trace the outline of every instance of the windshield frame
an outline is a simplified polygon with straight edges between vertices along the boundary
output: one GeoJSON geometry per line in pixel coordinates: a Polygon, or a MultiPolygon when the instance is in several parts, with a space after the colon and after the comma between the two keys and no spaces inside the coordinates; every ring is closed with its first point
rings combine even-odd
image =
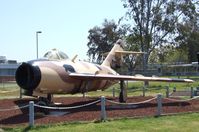
{"type": "Polygon", "coordinates": [[[66,60],[70,58],[64,53],[64,52],[56,50],[57,49],[53,49],[53,50],[46,52],[43,57],[48,59],[49,60],[66,60]]]}

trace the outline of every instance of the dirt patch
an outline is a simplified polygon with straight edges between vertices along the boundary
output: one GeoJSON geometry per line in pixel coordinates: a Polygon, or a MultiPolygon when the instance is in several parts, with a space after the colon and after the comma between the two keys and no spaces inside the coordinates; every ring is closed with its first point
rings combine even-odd
{"type": "MultiPolygon", "coordinates": [[[[64,122],[83,121],[87,121],[100,120],[100,113],[101,107],[99,103],[93,105],[81,108],[65,110],[49,110],[50,115],[46,115],[40,112],[38,112],[38,108],[35,108],[35,124],[44,124],[64,122]]],[[[33,99],[5,99],[0,101],[0,126],[9,126],[24,125],[28,125],[29,119],[28,108],[12,110],[2,111],[3,109],[7,109],[20,107],[28,104],[30,100],[37,102],[37,100],[33,99]]],[[[156,99],[151,101],[143,104],[126,106],[113,104],[109,102],[106,102],[106,112],[108,118],[134,117],[141,116],[155,116],[157,112],[157,103],[156,99]]],[[[199,99],[192,100],[187,102],[179,102],[163,99],[163,114],[175,113],[188,112],[199,112],[199,99]]],[[[58,98],[54,98],[53,102],[60,102],[62,107],[68,107],[81,105],[90,103],[99,99],[100,98],[91,98],[71,97],[62,97],[58,98]]],[[[142,97],[128,97],[127,103],[139,102],[153,98],[151,97],[142,97]]],[[[118,98],[106,98],[113,101],[118,101],[118,98]]]]}

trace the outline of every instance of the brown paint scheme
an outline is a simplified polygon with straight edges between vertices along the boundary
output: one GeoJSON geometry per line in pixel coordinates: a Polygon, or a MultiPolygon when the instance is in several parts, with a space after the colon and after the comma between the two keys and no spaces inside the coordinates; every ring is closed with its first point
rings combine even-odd
{"type": "Polygon", "coordinates": [[[40,67],[41,75],[41,81],[38,86],[35,90],[38,94],[38,92],[46,94],[49,93],[53,94],[64,93],[72,94],[76,93],[92,91],[101,90],[108,88],[111,85],[116,83],[118,81],[111,80],[113,81],[105,80],[94,80],[90,81],[90,80],[79,79],[75,79],[69,76],[70,73],[66,71],[64,67],[61,65],[67,64],[71,65],[78,73],[97,74],[102,74],[100,73],[106,74],[110,73],[114,74],[116,73],[111,70],[103,66],[98,65],[99,68],[100,66],[100,69],[95,66],[97,65],[88,63],[76,62],[74,63],[69,60],[64,60],[60,61],[48,61],[40,62],[36,65],[40,67]]]}
{"type": "MultiPolygon", "coordinates": [[[[39,84],[35,89],[33,92],[33,96],[45,96],[48,94],[70,94],[86,92],[90,91],[103,90],[116,83],[120,80],[127,80],[156,81],[177,82],[180,80],[173,80],[166,78],[162,79],[158,78],[142,77],[130,76],[120,75],[114,71],[111,67],[112,63],[115,59],[116,52],[121,51],[122,53],[123,49],[123,42],[119,39],[114,46],[101,65],[98,65],[86,62],[79,61],[75,62],[74,60],[67,59],[61,60],[63,59],[57,60],[49,60],[34,62],[33,66],[38,66],[41,72],[41,80],[39,84]],[[68,65],[74,69],[73,73],[70,72],[72,71],[67,71],[64,67],[64,65],[68,65]]],[[[180,82],[192,82],[192,80],[182,80],[181,78],[180,82]]]]}
{"type": "Polygon", "coordinates": [[[33,93],[35,96],[44,94],[45,95],[49,93],[52,94],[58,94],[60,93],[71,94],[90,91],[103,90],[114,84],[118,82],[117,80],[97,80],[99,79],[93,80],[87,80],[79,78],[73,78],[69,76],[70,73],[66,71],[64,67],[62,66],[65,64],[70,65],[74,68],[76,73],[97,74],[109,74],[116,75],[117,73],[113,70],[110,67],[111,64],[113,59],[114,59],[115,53],[116,50],[123,51],[122,47],[121,46],[121,40],[119,40],[114,46],[103,63],[102,65],[98,65],[86,62],[78,61],[80,62],[75,62],[68,59],[69,60],[54,60],[37,62],[35,65],[36,65],[40,68],[41,74],[41,80],[38,86],[34,91],[33,93]]]}

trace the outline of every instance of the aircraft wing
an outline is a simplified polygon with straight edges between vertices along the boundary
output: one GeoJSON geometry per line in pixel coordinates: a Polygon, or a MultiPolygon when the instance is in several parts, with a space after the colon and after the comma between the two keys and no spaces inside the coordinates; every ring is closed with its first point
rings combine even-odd
{"type": "Polygon", "coordinates": [[[188,79],[179,79],[167,78],[153,77],[137,76],[120,75],[103,74],[95,74],[79,73],[71,73],[68,75],[72,78],[83,80],[119,80],[117,81],[122,80],[126,80],[143,81],[151,81],[168,82],[184,82],[191,83],[195,81],[188,79]]]}

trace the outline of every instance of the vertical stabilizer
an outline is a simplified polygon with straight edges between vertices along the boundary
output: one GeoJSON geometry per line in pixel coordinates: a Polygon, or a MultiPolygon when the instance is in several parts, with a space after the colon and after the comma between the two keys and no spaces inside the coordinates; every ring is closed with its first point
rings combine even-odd
{"type": "Polygon", "coordinates": [[[124,43],[120,38],[114,45],[114,46],[109,53],[103,62],[102,65],[111,67],[112,63],[117,60],[114,59],[116,59],[115,56],[116,51],[123,51],[124,43]]]}

